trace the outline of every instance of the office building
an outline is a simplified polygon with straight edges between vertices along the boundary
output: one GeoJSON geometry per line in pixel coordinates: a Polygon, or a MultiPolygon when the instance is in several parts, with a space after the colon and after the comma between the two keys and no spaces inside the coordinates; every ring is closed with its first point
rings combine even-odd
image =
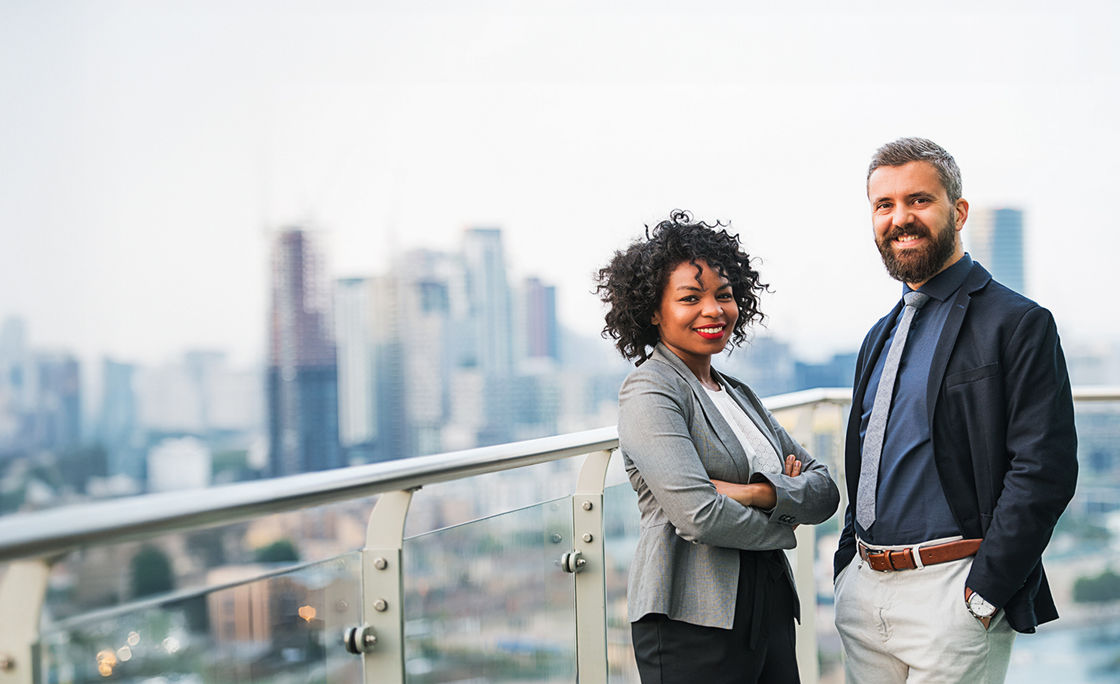
{"type": "Polygon", "coordinates": [[[520,315],[518,319],[522,334],[517,337],[524,340],[523,359],[528,360],[548,359],[559,363],[559,330],[556,307],[556,286],[547,285],[538,278],[530,277],[524,280],[520,300],[520,315]]]}
{"type": "Polygon", "coordinates": [[[40,353],[35,356],[35,406],[32,418],[32,445],[36,448],[48,450],[59,450],[77,446],[81,439],[81,377],[79,360],[70,353],[40,353]]]}
{"type": "Polygon", "coordinates": [[[975,209],[970,212],[964,233],[966,246],[971,255],[991,272],[994,278],[1011,289],[1025,294],[1024,237],[1023,214],[1021,210],[1009,208],[975,209]]]}
{"type": "Polygon", "coordinates": [[[105,358],[102,365],[102,397],[97,431],[99,444],[106,450],[108,474],[113,475],[125,475],[137,483],[143,482],[145,478],[136,390],[134,383],[136,371],[135,365],[105,358]]]}
{"type": "Polygon", "coordinates": [[[375,336],[379,326],[374,326],[373,291],[374,280],[370,278],[347,278],[336,281],[334,299],[334,319],[338,376],[338,405],[339,441],[347,461],[360,463],[372,460],[372,452],[378,434],[377,367],[376,361],[377,349],[375,336]]]}
{"type": "Polygon", "coordinates": [[[338,443],[337,418],[338,414],[336,354],[330,327],[330,295],[319,250],[312,234],[298,227],[290,227],[277,232],[272,238],[269,354],[266,385],[269,432],[269,474],[279,476],[343,466],[338,443]]]}

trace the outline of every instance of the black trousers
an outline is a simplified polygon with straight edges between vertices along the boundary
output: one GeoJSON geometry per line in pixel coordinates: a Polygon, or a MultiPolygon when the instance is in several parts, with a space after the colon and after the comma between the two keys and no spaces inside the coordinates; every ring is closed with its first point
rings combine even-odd
{"type": "Polygon", "coordinates": [[[735,616],[731,630],[696,625],[671,619],[663,614],[648,614],[632,624],[632,636],[641,684],[799,684],[800,680],[796,661],[794,615],[794,594],[785,573],[780,551],[741,551],[735,616]]]}

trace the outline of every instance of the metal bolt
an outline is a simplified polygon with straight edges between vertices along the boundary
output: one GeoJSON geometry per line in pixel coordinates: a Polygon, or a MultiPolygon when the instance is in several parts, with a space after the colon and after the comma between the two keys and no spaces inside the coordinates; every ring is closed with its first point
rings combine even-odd
{"type": "Polygon", "coordinates": [[[376,569],[380,570],[384,570],[388,567],[388,562],[384,557],[379,557],[374,560],[373,564],[376,569]]]}
{"type": "Polygon", "coordinates": [[[349,609],[349,605],[347,601],[339,599],[341,600],[336,601],[335,606],[336,611],[341,613],[346,611],[349,609]]]}
{"type": "Polygon", "coordinates": [[[374,602],[373,606],[376,611],[380,612],[384,612],[388,609],[388,605],[386,599],[380,598],[374,602]]]}
{"type": "Polygon", "coordinates": [[[560,544],[563,540],[562,535],[557,533],[553,533],[550,538],[551,542],[555,544],[560,544]]]}
{"type": "Polygon", "coordinates": [[[588,511],[592,510],[593,508],[593,503],[590,501],[584,501],[582,505],[583,510],[588,511]]]}
{"type": "Polygon", "coordinates": [[[589,543],[593,541],[593,536],[589,533],[585,533],[582,537],[583,541],[589,543]]]}
{"type": "Polygon", "coordinates": [[[377,641],[376,635],[372,633],[366,633],[363,638],[363,643],[367,648],[376,645],[377,641]]]}

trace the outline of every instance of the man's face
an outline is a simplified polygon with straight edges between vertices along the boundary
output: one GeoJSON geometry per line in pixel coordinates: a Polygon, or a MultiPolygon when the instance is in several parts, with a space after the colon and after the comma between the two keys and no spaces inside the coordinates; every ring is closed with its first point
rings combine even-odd
{"type": "Polygon", "coordinates": [[[875,240],[889,274],[916,289],[964,255],[958,234],[967,218],[968,204],[963,198],[951,203],[934,166],[926,162],[911,162],[900,166],[882,166],[873,172],[868,183],[868,194],[871,206],[875,240]]]}

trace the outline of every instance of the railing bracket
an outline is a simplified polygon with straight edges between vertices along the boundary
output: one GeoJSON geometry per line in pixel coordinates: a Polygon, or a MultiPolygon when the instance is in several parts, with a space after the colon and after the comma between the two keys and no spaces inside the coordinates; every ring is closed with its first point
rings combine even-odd
{"type": "Polygon", "coordinates": [[[344,644],[347,651],[356,655],[360,655],[371,652],[375,648],[377,641],[377,637],[372,627],[368,625],[349,628],[345,633],[344,638],[344,644]]]}
{"type": "Polygon", "coordinates": [[[578,551],[571,551],[564,554],[561,558],[561,567],[564,572],[574,574],[584,570],[588,560],[582,558],[582,552],[578,551]]]}

